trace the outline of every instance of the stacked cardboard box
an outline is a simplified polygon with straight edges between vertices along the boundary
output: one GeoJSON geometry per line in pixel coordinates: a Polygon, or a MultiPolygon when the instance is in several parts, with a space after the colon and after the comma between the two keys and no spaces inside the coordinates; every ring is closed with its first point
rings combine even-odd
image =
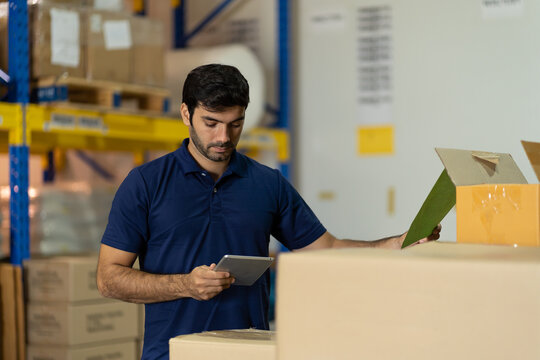
{"type": "MultiPolygon", "coordinates": [[[[109,11],[113,9],[121,9],[123,5],[104,1],[82,1],[40,0],[29,6],[29,15],[31,66],[31,75],[33,79],[64,76],[162,87],[164,83],[164,37],[163,24],[154,20],[142,17],[136,17],[122,11],[109,11]]],[[[0,3],[0,39],[6,39],[0,42],[0,69],[6,70],[8,45],[7,36],[8,8],[6,3],[0,3]]]]}
{"type": "Polygon", "coordinates": [[[7,20],[8,8],[8,3],[0,3],[0,70],[7,72],[8,70],[8,41],[7,30],[8,24],[7,20]]]}
{"type": "Polygon", "coordinates": [[[169,356],[171,360],[181,360],[185,359],[196,360],[216,359],[229,360],[249,360],[253,359],[264,360],[274,360],[276,355],[275,332],[252,329],[246,329],[244,330],[232,330],[214,331],[180,336],[170,339],[169,344],[170,348],[170,352],[169,356]]]}
{"type": "Polygon", "coordinates": [[[80,7],[68,5],[55,4],[54,2],[41,1],[29,7],[30,48],[31,56],[31,76],[35,78],[66,75],[77,77],[85,77],[85,63],[86,51],[84,31],[85,19],[80,7]]]}
{"type": "Polygon", "coordinates": [[[131,25],[133,40],[133,64],[132,79],[133,83],[137,84],[155,86],[164,86],[164,68],[163,63],[165,47],[165,36],[163,23],[153,20],[140,17],[132,17],[131,21],[131,25]]]}
{"type": "Polygon", "coordinates": [[[448,243],[429,243],[398,251],[375,249],[354,249],[328,250],[283,254],[279,261],[277,288],[277,347],[279,360],[324,359],[440,359],[516,359],[527,360],[540,359],[540,248],[448,243]]]}
{"type": "Polygon", "coordinates": [[[95,10],[88,10],[85,34],[86,36],[87,52],[86,75],[88,79],[104,80],[129,83],[131,78],[133,52],[133,46],[131,30],[130,17],[124,13],[95,10]]]}
{"type": "Polygon", "coordinates": [[[28,260],[25,264],[25,272],[28,298],[27,309],[28,360],[42,359],[42,354],[47,354],[47,359],[56,360],[78,358],[84,359],[97,356],[104,358],[133,359],[138,353],[137,344],[140,334],[139,305],[131,304],[102,298],[97,289],[95,277],[97,256],[61,256],[28,260]]]}
{"type": "Polygon", "coordinates": [[[0,359],[26,360],[25,349],[24,308],[22,283],[22,272],[20,267],[6,263],[0,263],[0,359]]]}

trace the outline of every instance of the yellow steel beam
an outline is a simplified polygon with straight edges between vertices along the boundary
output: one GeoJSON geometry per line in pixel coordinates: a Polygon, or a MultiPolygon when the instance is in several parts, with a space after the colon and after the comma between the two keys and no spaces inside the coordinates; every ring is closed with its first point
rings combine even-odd
{"type": "Polygon", "coordinates": [[[153,117],[142,115],[134,115],[117,112],[102,112],[69,108],[30,105],[27,119],[28,141],[32,149],[51,146],[78,148],[83,149],[117,150],[136,151],[147,149],[175,149],[188,134],[187,128],[177,119],[162,117],[153,117]]]}
{"type": "Polygon", "coordinates": [[[289,135],[287,131],[282,129],[262,128],[255,128],[250,130],[247,134],[250,138],[246,144],[238,144],[252,150],[273,148],[277,150],[278,160],[281,162],[288,162],[290,157],[289,148],[289,135]]]}
{"type": "MultiPolygon", "coordinates": [[[[44,152],[56,148],[71,148],[95,150],[125,151],[138,152],[148,150],[167,150],[171,151],[177,148],[183,139],[189,136],[188,128],[180,121],[174,118],[127,114],[120,112],[107,112],[56,106],[47,106],[31,104],[27,108],[26,141],[32,152],[44,152]]],[[[270,149],[276,151],[279,161],[284,162],[289,161],[289,136],[287,131],[280,129],[256,128],[245,133],[239,144],[239,148],[248,149],[251,153],[270,149]]],[[[4,130],[9,133],[9,144],[23,144],[22,121],[22,110],[20,105],[16,104],[0,103],[0,131],[4,130]]]]}
{"type": "Polygon", "coordinates": [[[0,102],[0,130],[8,132],[8,141],[9,145],[22,145],[24,142],[23,136],[22,115],[22,110],[21,105],[17,104],[8,103],[0,102]]]}

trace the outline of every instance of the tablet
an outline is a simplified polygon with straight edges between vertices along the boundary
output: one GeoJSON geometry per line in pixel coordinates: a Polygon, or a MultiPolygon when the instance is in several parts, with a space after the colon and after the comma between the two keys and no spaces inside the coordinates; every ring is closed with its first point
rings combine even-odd
{"type": "Polygon", "coordinates": [[[214,271],[218,271],[229,272],[235,279],[234,285],[251,286],[269,267],[275,258],[271,257],[243,256],[239,255],[224,255],[215,268],[214,271]]]}

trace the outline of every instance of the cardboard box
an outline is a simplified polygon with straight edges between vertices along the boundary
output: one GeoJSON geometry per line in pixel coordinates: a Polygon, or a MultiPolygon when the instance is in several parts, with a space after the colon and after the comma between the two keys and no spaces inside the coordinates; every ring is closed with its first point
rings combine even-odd
{"type": "Polygon", "coordinates": [[[171,360],[185,360],[183,359],[198,360],[216,359],[227,360],[274,360],[276,355],[275,333],[270,331],[249,329],[245,330],[231,330],[207,332],[180,336],[170,339],[169,343],[170,351],[169,356],[171,360]]]}
{"type": "Polygon", "coordinates": [[[8,359],[25,360],[25,341],[24,312],[22,283],[22,272],[20,267],[5,263],[0,263],[0,359],[8,359]]]}
{"type": "Polygon", "coordinates": [[[164,44],[165,39],[163,23],[158,21],[142,17],[132,17],[131,24],[133,43],[133,63],[132,82],[136,84],[154,86],[164,86],[164,55],[165,51],[164,44]]]}
{"type": "Polygon", "coordinates": [[[540,248],[533,248],[432,242],[400,251],[376,249],[348,249],[287,253],[280,256],[278,267],[277,294],[277,347],[279,360],[324,359],[408,359],[423,360],[488,359],[493,360],[514,359],[527,360],[540,359],[540,248]]]}
{"type": "Polygon", "coordinates": [[[457,237],[457,241],[463,243],[477,243],[528,246],[540,246],[540,184],[501,184],[495,185],[487,184],[485,185],[461,186],[456,187],[457,237]]]}
{"type": "Polygon", "coordinates": [[[537,177],[538,181],[540,181],[540,142],[521,141],[522,144],[529,160],[537,177]]]}
{"type": "Polygon", "coordinates": [[[27,296],[30,301],[66,301],[71,302],[103,299],[97,288],[96,278],[97,260],[96,254],[89,256],[58,256],[47,258],[25,260],[27,296]]]}
{"type": "Polygon", "coordinates": [[[404,242],[404,247],[429,235],[434,227],[441,221],[454,205],[456,205],[457,225],[457,241],[465,243],[477,243],[531,246],[540,246],[540,208],[539,185],[530,185],[525,178],[509,154],[438,148],[436,150],[444,165],[445,169],[437,181],[412,224],[404,242]]]}
{"type": "Polygon", "coordinates": [[[85,66],[84,62],[86,50],[85,43],[85,18],[82,14],[80,8],[66,5],[62,5],[45,2],[39,2],[29,7],[31,67],[31,74],[32,78],[67,75],[75,77],[85,77],[85,66]]]}
{"type": "Polygon", "coordinates": [[[130,338],[134,339],[138,337],[138,327],[139,323],[137,305],[118,301],[108,301],[100,303],[28,303],[27,308],[27,320],[29,344],[36,345],[62,345],[67,346],[84,344],[109,340],[130,338]]]}
{"type": "Polygon", "coordinates": [[[136,344],[137,343],[133,340],[116,343],[110,343],[88,346],[69,347],[47,346],[28,345],[28,360],[106,360],[110,359],[119,360],[132,360],[137,359],[136,344]]]}
{"type": "Polygon", "coordinates": [[[436,149],[452,181],[456,186],[457,241],[465,243],[477,243],[531,246],[540,246],[540,208],[539,185],[528,185],[525,178],[509,154],[490,153],[448,149],[436,149]]]}
{"type": "Polygon", "coordinates": [[[127,14],[95,10],[88,10],[88,16],[86,24],[87,48],[87,78],[97,80],[104,80],[129,83],[130,79],[132,66],[132,42],[130,26],[130,18],[127,14]]]}
{"type": "Polygon", "coordinates": [[[6,73],[8,73],[8,3],[0,3],[0,69],[6,73]]]}

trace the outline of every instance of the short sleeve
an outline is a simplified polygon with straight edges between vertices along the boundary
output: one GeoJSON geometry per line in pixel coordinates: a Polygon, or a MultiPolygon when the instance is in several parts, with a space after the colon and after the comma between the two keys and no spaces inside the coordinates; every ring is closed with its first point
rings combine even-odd
{"type": "Polygon", "coordinates": [[[148,233],[148,194],[146,186],[138,169],[137,168],[132,170],[124,180],[117,191],[113,201],[107,225],[101,243],[124,251],[135,253],[139,253],[147,241],[148,233]]]}
{"type": "Polygon", "coordinates": [[[320,222],[314,213],[300,195],[288,181],[283,177],[279,171],[275,170],[278,174],[278,191],[279,213],[274,222],[272,230],[272,235],[290,250],[303,248],[316,240],[326,232],[325,228],[320,222]]]}

